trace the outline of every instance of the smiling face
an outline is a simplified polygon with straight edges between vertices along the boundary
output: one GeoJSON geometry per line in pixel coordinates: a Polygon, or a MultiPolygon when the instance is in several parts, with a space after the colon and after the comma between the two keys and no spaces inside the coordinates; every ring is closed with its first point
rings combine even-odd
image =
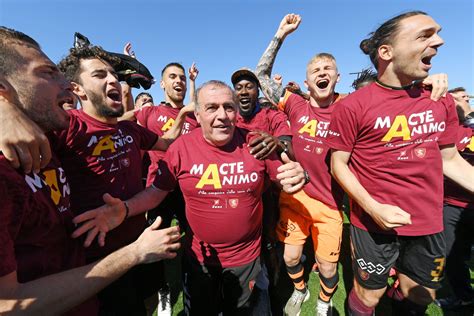
{"type": "Polygon", "coordinates": [[[160,85],[164,90],[166,102],[182,105],[186,94],[186,76],[184,70],[176,66],[169,66],[164,70],[162,78],[160,85]]]}
{"type": "Polygon", "coordinates": [[[397,77],[402,85],[410,84],[413,81],[427,77],[431,66],[431,60],[437,53],[437,49],[445,42],[438,34],[441,28],[430,16],[424,15],[415,15],[401,20],[398,27],[397,32],[392,41],[389,45],[382,45],[379,49],[379,54],[381,58],[391,62],[391,68],[389,68],[397,77]],[[386,51],[382,48],[386,46],[386,51]]]}
{"type": "Polygon", "coordinates": [[[242,78],[234,84],[234,89],[236,93],[239,103],[240,113],[244,116],[248,116],[252,114],[257,104],[259,91],[258,90],[258,84],[254,81],[248,78],[242,78]]]}
{"type": "Polygon", "coordinates": [[[54,63],[38,48],[27,45],[12,44],[15,48],[17,53],[23,57],[23,61],[13,73],[6,78],[17,92],[19,104],[24,110],[28,117],[38,124],[43,130],[48,131],[68,128],[69,122],[69,116],[62,107],[63,104],[72,100],[72,88],[70,83],[60,72],[54,63]]]}
{"type": "Polygon", "coordinates": [[[235,103],[234,95],[232,90],[226,86],[221,86],[209,84],[198,91],[197,102],[199,104],[196,111],[196,117],[201,126],[204,138],[209,143],[218,147],[223,146],[230,142],[232,139],[235,128],[236,112],[237,106],[235,103]]]}
{"type": "Polygon", "coordinates": [[[101,59],[94,58],[90,59],[82,59],[81,62],[78,82],[73,83],[74,87],[74,91],[80,98],[84,109],[86,113],[105,118],[114,118],[122,116],[124,112],[124,107],[122,103],[122,99],[121,86],[118,80],[117,75],[111,65],[101,59]],[[91,111],[96,112],[91,114],[91,111]]]}
{"type": "Polygon", "coordinates": [[[334,59],[327,57],[316,57],[308,64],[306,71],[306,77],[305,84],[312,98],[317,101],[320,102],[330,99],[332,100],[336,85],[339,80],[339,75],[336,63],[334,59]]]}

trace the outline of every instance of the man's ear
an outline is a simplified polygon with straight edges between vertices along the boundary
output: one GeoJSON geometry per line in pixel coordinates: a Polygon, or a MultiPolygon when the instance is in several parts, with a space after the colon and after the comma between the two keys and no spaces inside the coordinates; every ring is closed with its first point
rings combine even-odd
{"type": "Polygon", "coordinates": [[[16,93],[15,89],[13,87],[4,76],[0,75],[0,96],[10,102],[12,102],[16,93]]]}
{"type": "Polygon", "coordinates": [[[391,61],[391,60],[393,56],[393,51],[392,46],[388,45],[381,45],[378,49],[378,54],[379,58],[385,61],[391,61]]]}
{"type": "Polygon", "coordinates": [[[81,85],[75,82],[71,82],[71,84],[73,88],[73,93],[77,95],[81,100],[86,98],[87,96],[85,92],[85,91],[81,85]]]}

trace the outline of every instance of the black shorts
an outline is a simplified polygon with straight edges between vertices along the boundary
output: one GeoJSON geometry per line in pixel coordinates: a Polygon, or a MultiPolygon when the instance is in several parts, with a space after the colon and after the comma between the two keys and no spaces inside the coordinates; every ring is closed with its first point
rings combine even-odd
{"type": "Polygon", "coordinates": [[[225,315],[249,315],[251,311],[254,290],[253,290],[257,277],[261,270],[260,260],[259,258],[245,265],[236,267],[224,268],[217,266],[207,266],[198,262],[194,259],[184,256],[183,261],[184,278],[183,283],[184,307],[186,315],[217,315],[222,313],[225,315]]]}
{"type": "Polygon", "coordinates": [[[352,261],[353,271],[357,281],[362,287],[369,289],[383,289],[387,284],[390,270],[393,266],[401,273],[407,276],[422,286],[433,289],[439,289],[445,262],[445,243],[444,236],[442,232],[430,235],[416,236],[402,236],[374,233],[368,232],[351,225],[351,242],[353,247],[352,254],[353,259],[352,261]]]}

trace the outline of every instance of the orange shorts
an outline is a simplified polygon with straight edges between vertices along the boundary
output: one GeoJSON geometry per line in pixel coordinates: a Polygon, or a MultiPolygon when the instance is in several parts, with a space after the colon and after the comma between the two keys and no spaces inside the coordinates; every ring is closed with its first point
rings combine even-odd
{"type": "Polygon", "coordinates": [[[312,236],[315,254],[322,259],[331,262],[337,262],[339,257],[342,236],[343,218],[342,212],[308,196],[302,189],[293,195],[281,192],[279,201],[280,209],[280,217],[277,228],[277,233],[279,240],[286,244],[295,245],[303,245],[310,233],[312,236]]]}

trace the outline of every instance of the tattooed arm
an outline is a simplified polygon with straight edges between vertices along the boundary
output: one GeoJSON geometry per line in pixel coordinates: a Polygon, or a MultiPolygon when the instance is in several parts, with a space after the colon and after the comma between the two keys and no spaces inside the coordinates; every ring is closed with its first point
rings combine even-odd
{"type": "Polygon", "coordinates": [[[283,93],[283,86],[278,84],[272,79],[271,74],[274,62],[277,54],[286,36],[288,35],[298,28],[301,21],[301,16],[293,14],[288,14],[283,18],[275,35],[259,61],[256,70],[256,74],[260,82],[261,88],[264,94],[274,105],[278,104],[280,98],[283,93]]]}

